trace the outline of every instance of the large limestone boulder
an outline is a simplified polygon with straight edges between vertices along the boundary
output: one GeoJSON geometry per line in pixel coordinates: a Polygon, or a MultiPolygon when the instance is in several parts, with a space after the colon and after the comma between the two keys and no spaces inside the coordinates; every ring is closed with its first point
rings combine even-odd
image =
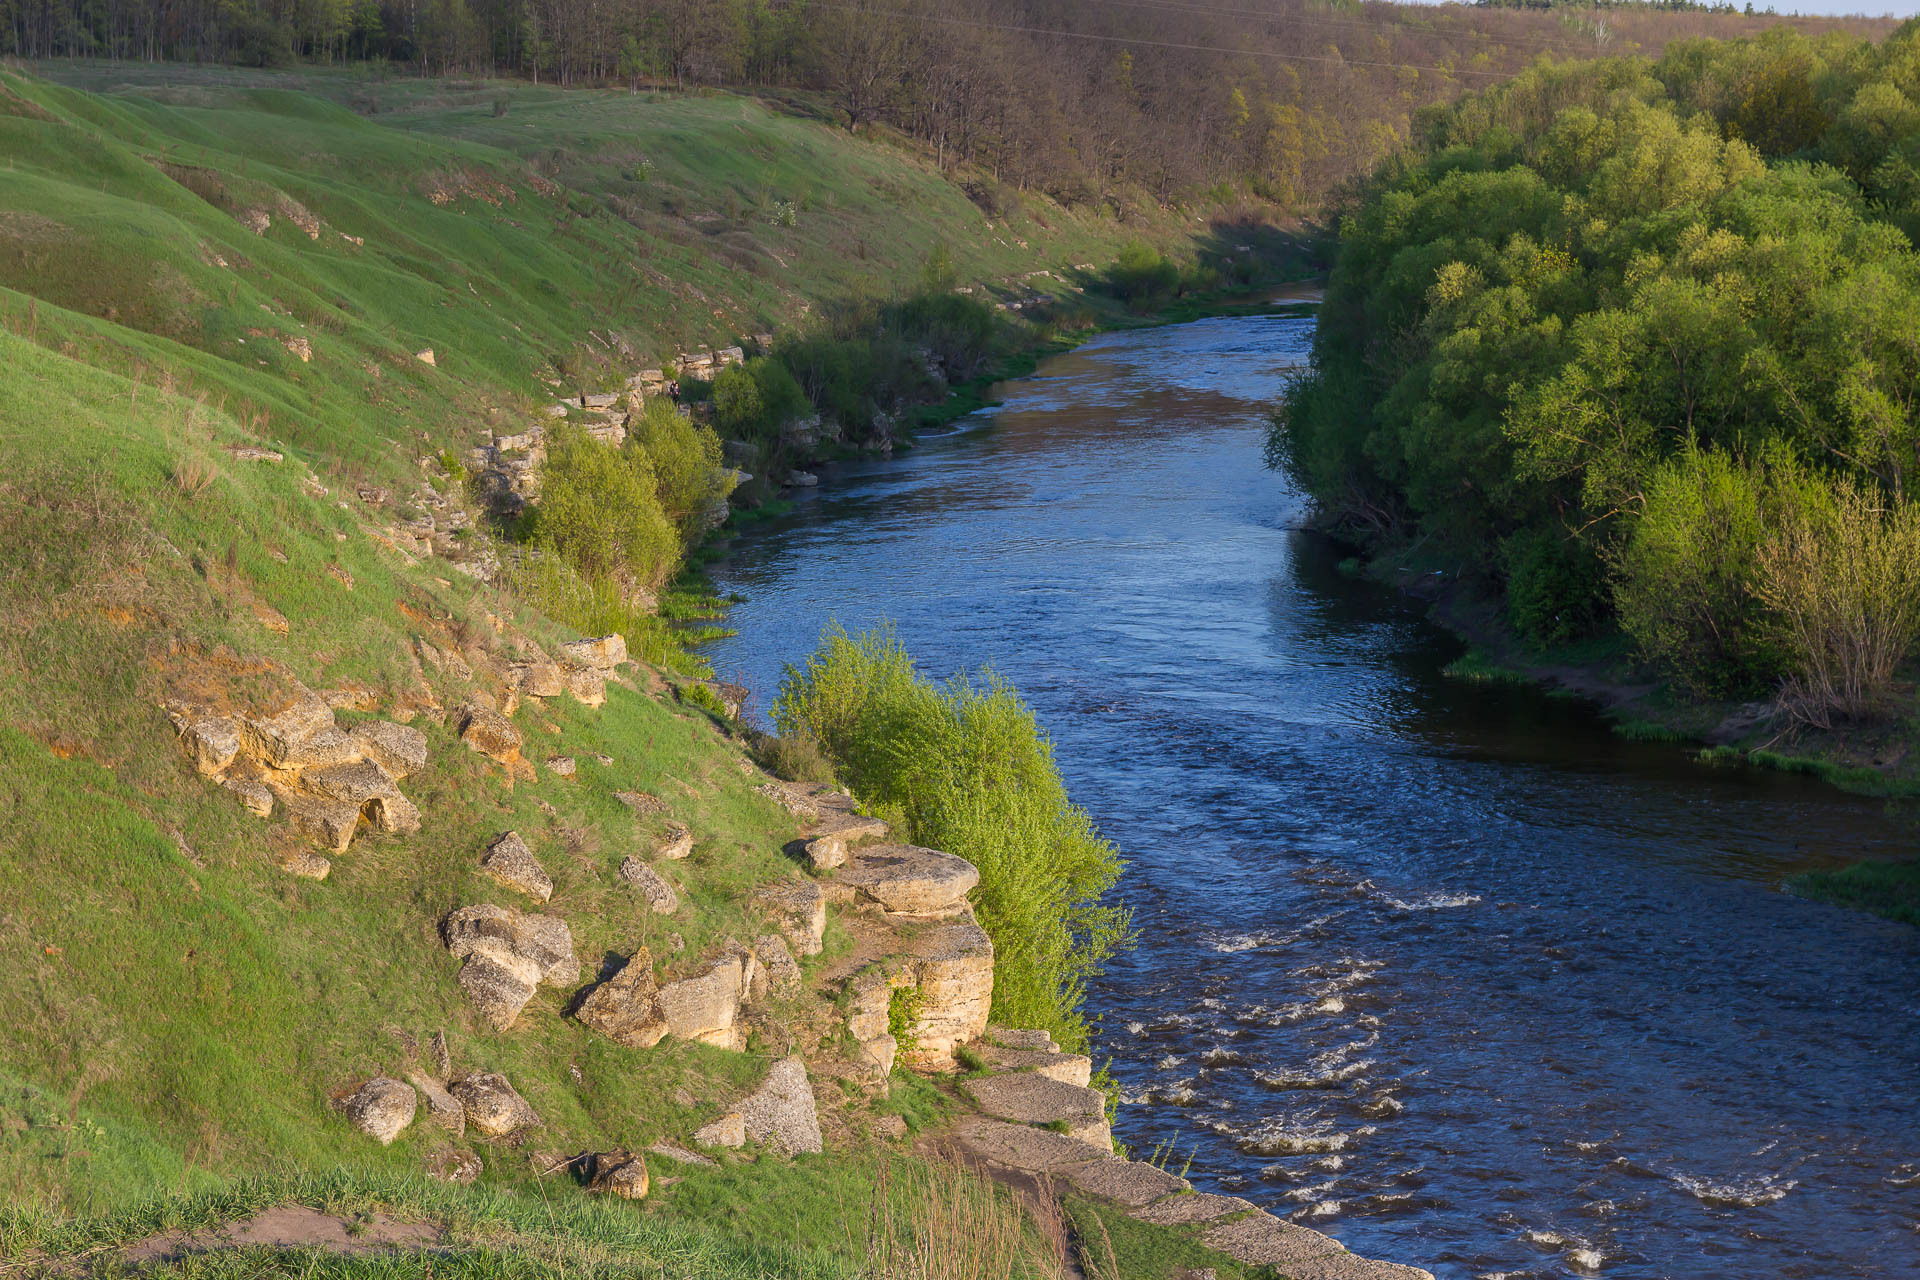
{"type": "Polygon", "coordinates": [[[304,836],[337,853],[345,852],[353,840],[363,815],[360,808],[352,804],[307,794],[281,785],[273,790],[287,814],[290,824],[304,836]]]}
{"type": "Polygon", "coordinates": [[[979,871],[969,862],[944,852],[905,845],[880,845],[851,852],[844,867],[836,875],[837,882],[854,888],[864,897],[892,913],[932,917],[962,909],[967,894],[979,883],[979,871]]]}
{"type": "Polygon", "coordinates": [[[383,1076],[368,1081],[338,1102],[338,1109],[355,1128],[386,1146],[414,1120],[417,1104],[416,1091],[405,1082],[383,1076]]]}
{"type": "Polygon", "coordinates": [[[497,1030],[509,1029],[539,985],[567,986],[579,979],[579,963],[574,954],[571,935],[564,921],[552,916],[522,914],[516,909],[480,904],[455,910],[443,924],[443,935],[450,953],[466,960],[458,980],[472,1003],[497,1030]]]}
{"type": "Polygon", "coordinates": [[[231,718],[223,716],[207,716],[189,724],[181,736],[193,757],[197,770],[206,777],[216,776],[229,767],[242,749],[239,727],[231,718]]]}
{"type": "Polygon", "coordinates": [[[565,675],[557,664],[543,662],[518,663],[510,669],[510,677],[518,691],[528,696],[544,698],[557,697],[566,691],[565,675]]]}
{"type": "Polygon", "coordinates": [[[606,702],[606,673],[596,668],[576,668],[568,671],[566,677],[567,692],[583,705],[594,709],[606,702]]]}
{"type": "Polygon", "coordinates": [[[983,929],[969,919],[926,930],[910,941],[908,962],[919,997],[920,1013],[911,1030],[914,1046],[908,1060],[928,1065],[944,1065],[951,1061],[955,1046],[977,1039],[985,1030],[990,1009],[993,978],[993,944],[983,929]]]}
{"type": "Polygon", "coordinates": [[[1025,1072],[968,1079],[961,1087],[984,1114],[1005,1120],[1048,1127],[1105,1152],[1111,1152],[1111,1133],[1105,1110],[1105,1095],[1096,1090],[1071,1085],[1043,1076],[1025,1072]]]}
{"type": "Polygon", "coordinates": [[[482,857],[481,868],[495,881],[544,902],[550,899],[553,888],[552,880],[518,832],[510,831],[494,840],[482,857]]]}
{"type": "Polygon", "coordinates": [[[368,721],[355,724],[348,733],[364,754],[397,782],[420,771],[427,764],[428,752],[425,734],[413,727],[388,721],[368,721]]]}
{"type": "Polygon", "coordinates": [[[649,950],[642,945],[615,974],[589,992],[577,1008],[575,1015],[583,1024],[621,1045],[633,1048],[651,1048],[669,1032],[669,1021],[662,1005],[649,950]]]}
{"type": "Polygon", "coordinates": [[[487,1137],[506,1137],[526,1128],[541,1126],[543,1122],[531,1105],[514,1089],[505,1076],[497,1073],[484,1073],[467,1077],[452,1084],[448,1091],[464,1106],[467,1124],[476,1132],[487,1137]]]}
{"type": "Polygon", "coordinates": [[[565,643],[560,646],[560,653],[564,661],[576,667],[596,669],[604,671],[612,669],[629,660],[623,635],[613,633],[608,635],[565,643]]]}
{"type": "Polygon", "coordinates": [[[662,985],[659,993],[660,1005],[667,1019],[669,1032],[677,1037],[731,1049],[743,1048],[744,1037],[737,1023],[747,975],[739,954],[730,953],[710,962],[695,976],[662,985]]]}
{"type": "Polygon", "coordinates": [[[803,1060],[796,1054],[775,1064],[758,1090],[744,1100],[738,1107],[747,1140],[764,1144],[784,1154],[819,1153],[824,1147],[813,1095],[803,1060]]]}
{"type": "Polygon", "coordinates": [[[679,909],[679,898],[674,888],[659,872],[636,856],[628,855],[617,870],[617,878],[633,887],[652,912],[669,916],[679,909]]]}
{"type": "Polygon", "coordinates": [[[597,1153],[589,1158],[590,1167],[588,1189],[628,1200],[640,1200],[646,1197],[650,1188],[650,1176],[644,1159],[622,1149],[616,1151],[597,1153]]]}
{"type": "Polygon", "coordinates": [[[455,721],[460,735],[470,748],[511,768],[519,762],[523,739],[521,733],[506,716],[488,707],[473,702],[456,711],[455,721]]]}
{"type": "Polygon", "coordinates": [[[759,998],[761,985],[776,992],[787,993],[797,989],[802,979],[802,974],[785,939],[775,933],[757,937],[752,944],[752,952],[758,962],[759,983],[749,983],[752,998],[759,998]]]}
{"type": "Polygon", "coordinates": [[[426,1102],[429,1114],[433,1121],[449,1131],[456,1138],[463,1134],[465,1123],[464,1108],[438,1079],[419,1071],[410,1071],[408,1081],[426,1102]]]}

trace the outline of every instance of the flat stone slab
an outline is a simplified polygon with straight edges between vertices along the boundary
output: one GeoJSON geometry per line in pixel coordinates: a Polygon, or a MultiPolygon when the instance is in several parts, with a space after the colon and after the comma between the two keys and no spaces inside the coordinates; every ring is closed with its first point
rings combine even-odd
{"type": "Polygon", "coordinates": [[[1186,1180],[1147,1163],[1115,1159],[1082,1166],[1066,1173],[1066,1180],[1085,1194],[1115,1202],[1129,1209],[1135,1209],[1188,1188],[1186,1180]]]}
{"type": "Polygon", "coordinates": [[[1111,1152],[1111,1137],[1105,1112],[1105,1096],[1099,1092],[1027,1072],[968,1080],[961,1087],[983,1112],[1000,1119],[1036,1125],[1065,1125],[1067,1136],[1111,1152]]]}
{"type": "Polygon", "coordinates": [[[1020,1171],[1058,1175],[1087,1164],[1104,1159],[1111,1160],[1086,1144],[1059,1134],[1025,1125],[976,1116],[961,1121],[952,1131],[953,1140],[966,1152],[985,1161],[1020,1171]]]}
{"type": "Polygon", "coordinates": [[[1015,1050],[1058,1052],[1049,1032],[1044,1029],[1022,1029],[1010,1028],[995,1024],[989,1024],[984,1033],[984,1039],[1004,1048],[1015,1050]]]}
{"type": "Polygon", "coordinates": [[[1078,1087],[1089,1087],[1092,1072],[1090,1056],[1061,1053],[1048,1049],[1011,1049],[984,1039],[971,1047],[992,1070],[1003,1073],[1026,1071],[1078,1087]]]}
{"type": "Polygon", "coordinates": [[[1364,1258],[1348,1253],[1290,1264],[1287,1269],[1288,1280],[1433,1280],[1432,1273],[1416,1267],[1364,1258]]]}
{"type": "Polygon", "coordinates": [[[879,845],[851,851],[846,865],[838,871],[836,879],[892,912],[921,915],[938,913],[959,905],[979,882],[979,872],[971,863],[947,853],[906,845],[879,845]]]}
{"type": "Polygon", "coordinates": [[[1326,1235],[1259,1212],[1253,1216],[1214,1227],[1203,1234],[1202,1243],[1248,1264],[1283,1266],[1291,1277],[1299,1274],[1294,1264],[1345,1254],[1344,1247],[1326,1235]]]}
{"type": "Polygon", "coordinates": [[[1208,1222],[1234,1214],[1252,1212],[1257,1207],[1243,1198],[1209,1193],[1172,1194],[1133,1211],[1130,1216],[1153,1225],[1182,1226],[1208,1222]]]}

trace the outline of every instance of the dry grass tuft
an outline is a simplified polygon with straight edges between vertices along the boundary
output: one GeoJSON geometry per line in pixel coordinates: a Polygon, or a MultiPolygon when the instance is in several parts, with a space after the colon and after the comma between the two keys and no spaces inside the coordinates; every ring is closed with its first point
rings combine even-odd
{"type": "Polygon", "coordinates": [[[176,493],[184,499],[191,500],[196,498],[212,484],[218,473],[213,464],[205,459],[193,458],[177,460],[171,470],[171,477],[176,493]]]}

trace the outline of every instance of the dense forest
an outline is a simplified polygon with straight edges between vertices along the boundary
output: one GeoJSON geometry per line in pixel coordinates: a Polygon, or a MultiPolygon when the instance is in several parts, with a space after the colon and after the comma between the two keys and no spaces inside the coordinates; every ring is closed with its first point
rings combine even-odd
{"type": "MultiPolygon", "coordinates": [[[[272,67],[298,60],[357,64],[377,74],[507,74],[572,84],[718,86],[810,94],[850,127],[891,127],[921,141],[941,164],[980,174],[986,203],[1035,187],[1064,202],[1125,209],[1129,201],[1193,199],[1303,211],[1404,143],[1420,110],[1495,83],[1538,59],[1649,51],[1688,35],[1747,35],[1770,21],[1729,12],[1395,6],[1340,0],[1124,0],[981,0],[960,10],[923,0],[0,0],[0,55],[225,61],[272,67]]],[[[1793,18],[1804,30],[1884,31],[1889,23],[1793,18]]],[[[378,94],[370,88],[362,109],[378,110],[378,94]]]]}
{"type": "Polygon", "coordinates": [[[1797,716],[1822,726],[1883,711],[1920,625],[1920,256],[1920,23],[1909,23],[1882,44],[1775,31],[1753,41],[1676,43],[1657,61],[1618,59],[1538,67],[1422,121],[1415,149],[1383,168],[1349,207],[1311,363],[1276,416],[1271,451],[1335,522],[1378,545],[1424,553],[1502,591],[1512,625],[1539,643],[1565,642],[1617,626],[1696,693],[1745,697],[1777,690],[1797,716]]]}

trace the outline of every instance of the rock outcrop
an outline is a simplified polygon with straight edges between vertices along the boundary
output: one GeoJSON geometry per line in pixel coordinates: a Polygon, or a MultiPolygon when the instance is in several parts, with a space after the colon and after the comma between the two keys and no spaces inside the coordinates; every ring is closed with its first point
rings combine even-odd
{"type": "Polygon", "coordinates": [[[614,1151],[597,1153],[589,1157],[588,1189],[628,1200],[642,1200],[649,1194],[650,1178],[644,1158],[621,1149],[614,1151]]]}
{"type": "Polygon", "coordinates": [[[759,1088],[727,1112],[695,1133],[694,1142],[701,1146],[738,1148],[749,1142],[759,1143],[788,1156],[822,1151],[824,1143],[811,1086],[803,1060],[795,1054],[773,1065],[759,1088]]]}
{"type": "Polygon", "coordinates": [[[979,882],[979,872],[971,863],[944,852],[905,845],[883,845],[854,851],[834,876],[834,883],[856,890],[860,897],[896,914],[929,917],[957,914],[965,909],[966,897],[979,882]]]}
{"type": "Polygon", "coordinates": [[[539,985],[568,986],[579,979],[579,965],[573,951],[571,935],[564,921],[552,916],[523,914],[516,909],[483,904],[458,909],[445,920],[442,932],[448,951],[465,960],[458,982],[476,1008],[496,1029],[505,1030],[512,1025],[539,985]]]}
{"type": "Polygon", "coordinates": [[[616,874],[618,879],[632,886],[651,911],[657,914],[670,915],[679,909],[679,897],[673,886],[659,872],[636,856],[629,855],[621,864],[616,874]]]}
{"type": "Polygon", "coordinates": [[[670,1022],[662,1005],[649,950],[642,946],[610,977],[587,994],[576,1009],[575,1016],[585,1025],[618,1044],[631,1048],[652,1048],[669,1032],[670,1022]]]}
{"type": "Polygon", "coordinates": [[[495,840],[488,848],[481,861],[481,867],[494,881],[544,902],[550,899],[553,888],[552,880],[518,832],[509,831],[495,840]]]}

